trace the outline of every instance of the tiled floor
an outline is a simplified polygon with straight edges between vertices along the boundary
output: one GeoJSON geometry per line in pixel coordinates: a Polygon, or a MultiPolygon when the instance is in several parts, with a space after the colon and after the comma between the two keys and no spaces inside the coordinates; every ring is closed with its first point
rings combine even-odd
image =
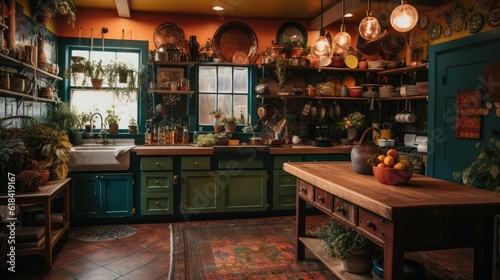
{"type": "MultiPolygon", "coordinates": [[[[94,243],[71,239],[67,242],[62,242],[56,247],[52,270],[47,271],[44,266],[44,261],[41,257],[35,256],[18,257],[16,265],[16,273],[1,272],[0,279],[18,279],[22,280],[43,279],[57,280],[72,279],[86,280],[91,279],[138,279],[142,280],[155,279],[167,279],[170,263],[170,235],[169,224],[164,223],[156,224],[135,224],[134,226],[138,229],[138,233],[131,237],[115,241],[94,243]]],[[[472,264],[471,266],[472,251],[467,249],[431,252],[433,258],[437,259],[449,269],[471,279],[472,264]]],[[[494,279],[500,279],[500,275],[496,275],[494,279]]]]}

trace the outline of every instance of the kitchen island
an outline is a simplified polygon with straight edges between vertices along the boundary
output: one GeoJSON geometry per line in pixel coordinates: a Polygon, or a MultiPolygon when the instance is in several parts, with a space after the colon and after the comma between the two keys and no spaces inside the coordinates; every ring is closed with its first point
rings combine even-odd
{"type": "MultiPolygon", "coordinates": [[[[365,236],[384,249],[384,279],[403,279],[403,269],[404,253],[409,252],[474,247],[474,279],[492,279],[493,237],[493,226],[494,216],[500,213],[500,194],[416,174],[403,186],[391,186],[378,183],[373,176],[356,174],[350,162],[292,162],[283,164],[283,169],[297,178],[296,213],[297,224],[296,253],[296,260],[304,259],[306,246],[310,249],[320,248],[317,239],[305,235],[306,202],[329,215],[336,221],[345,225],[365,236]]],[[[342,279],[344,274],[338,266],[328,265],[342,279]]],[[[324,253],[316,251],[316,255],[325,262],[324,253]]]]}

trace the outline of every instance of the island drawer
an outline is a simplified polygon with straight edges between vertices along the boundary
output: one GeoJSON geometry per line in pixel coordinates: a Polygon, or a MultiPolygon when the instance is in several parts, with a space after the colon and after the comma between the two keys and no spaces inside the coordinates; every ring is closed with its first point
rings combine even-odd
{"type": "Polygon", "coordinates": [[[298,180],[298,194],[303,197],[310,201],[311,203],[314,202],[314,191],[315,187],[312,185],[302,180],[298,180]]]}
{"type": "Polygon", "coordinates": [[[317,188],[315,190],[315,202],[314,200],[315,205],[327,211],[328,212],[330,212],[332,208],[332,195],[324,190],[317,188]]]}
{"type": "Polygon", "coordinates": [[[333,199],[333,203],[332,210],[334,216],[339,218],[353,225],[357,224],[356,223],[356,216],[355,205],[352,203],[341,198],[335,196],[333,199]]]}
{"type": "Polygon", "coordinates": [[[359,227],[371,235],[383,242],[385,242],[386,235],[387,225],[386,219],[363,208],[359,208],[359,227]]]}

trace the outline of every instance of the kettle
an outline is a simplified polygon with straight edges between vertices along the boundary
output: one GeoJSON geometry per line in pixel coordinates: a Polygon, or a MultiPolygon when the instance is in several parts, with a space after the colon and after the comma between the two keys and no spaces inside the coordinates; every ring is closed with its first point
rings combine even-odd
{"type": "Polygon", "coordinates": [[[381,152],[373,142],[364,143],[366,138],[369,131],[375,130],[379,133],[379,129],[374,127],[370,127],[365,130],[360,140],[358,145],[355,145],[351,151],[351,161],[354,168],[357,173],[362,174],[369,175],[373,175],[373,171],[372,166],[368,163],[368,159],[375,155],[381,154],[381,152]]]}

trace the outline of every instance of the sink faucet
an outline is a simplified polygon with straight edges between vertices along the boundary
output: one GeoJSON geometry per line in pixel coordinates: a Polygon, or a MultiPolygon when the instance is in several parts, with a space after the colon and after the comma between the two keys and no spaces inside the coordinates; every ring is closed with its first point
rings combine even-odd
{"type": "Polygon", "coordinates": [[[93,129],[92,131],[93,125],[93,120],[96,115],[100,117],[101,125],[101,129],[98,135],[98,139],[100,139],[100,141],[99,142],[96,138],[96,143],[108,144],[108,140],[106,138],[106,131],[105,124],[103,121],[102,115],[99,113],[93,113],[90,119],[91,131],[89,135],[92,137],[93,135],[93,129]]]}

